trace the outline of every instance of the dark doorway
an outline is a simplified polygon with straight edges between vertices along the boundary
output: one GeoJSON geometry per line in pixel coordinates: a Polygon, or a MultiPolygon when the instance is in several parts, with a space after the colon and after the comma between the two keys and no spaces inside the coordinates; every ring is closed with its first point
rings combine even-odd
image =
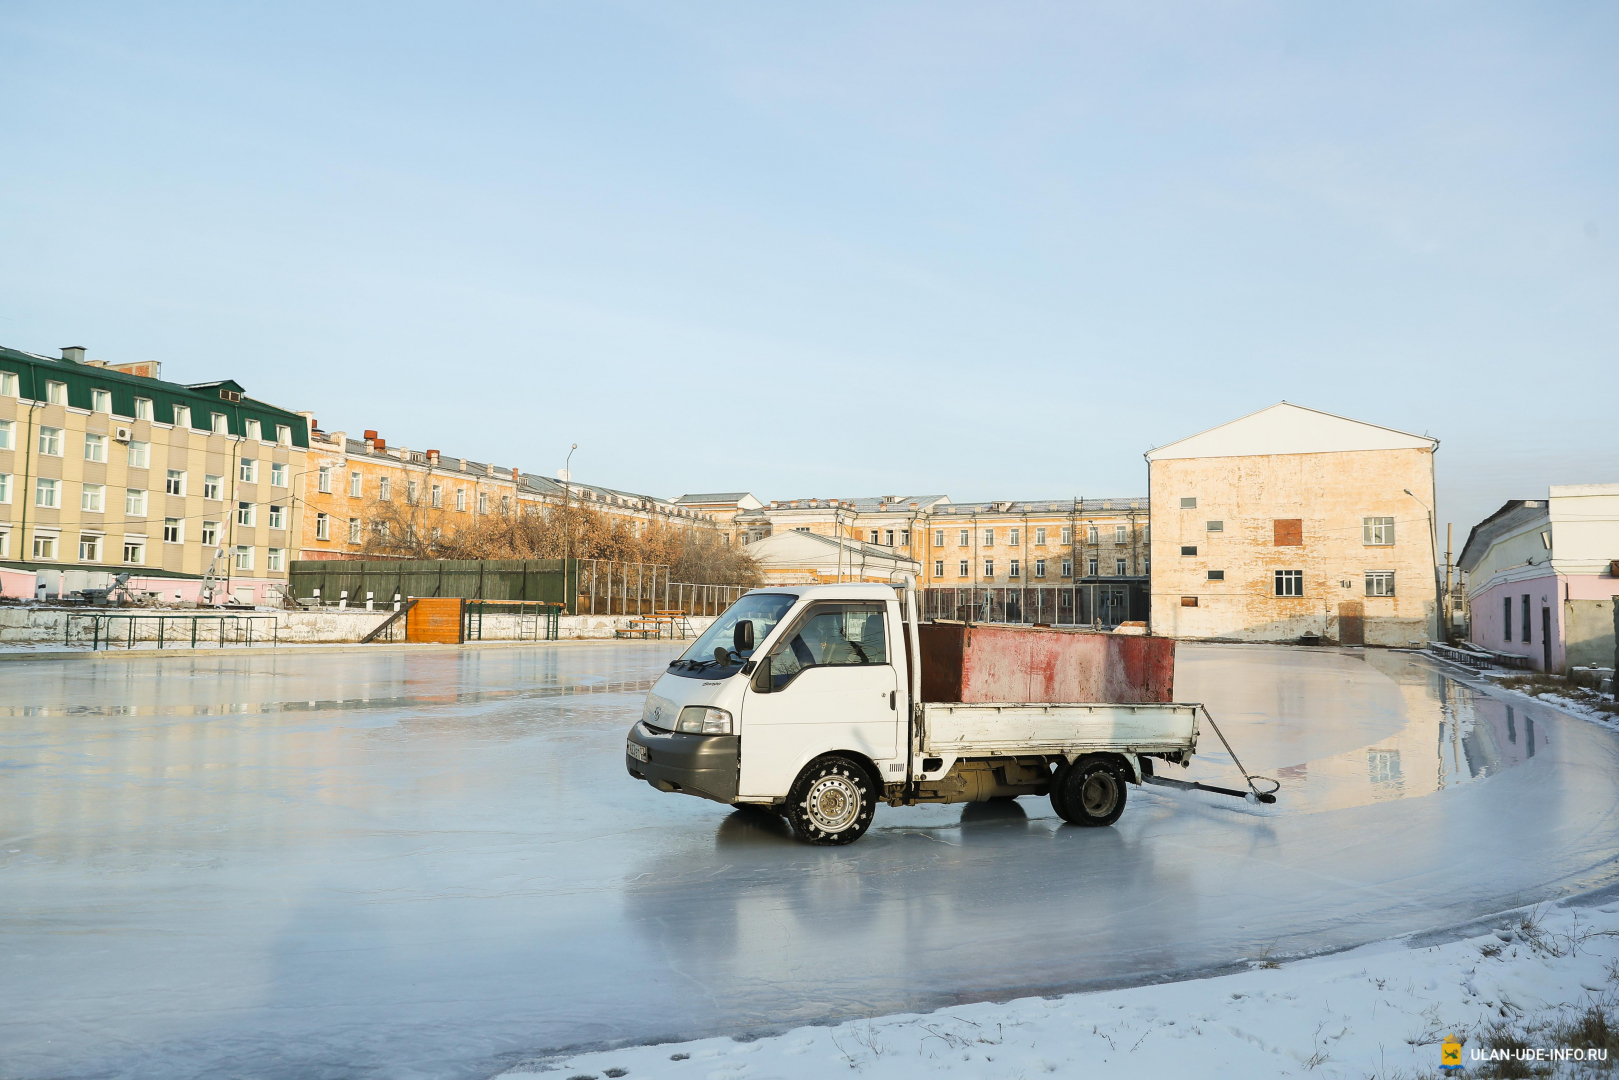
{"type": "Polygon", "coordinates": [[[1543,658],[1543,671],[1550,673],[1552,669],[1551,613],[1549,607],[1543,605],[1542,612],[1542,636],[1543,658]]]}
{"type": "Polygon", "coordinates": [[[1339,637],[1342,645],[1364,646],[1364,604],[1359,601],[1340,603],[1338,608],[1339,618],[1339,637]]]}

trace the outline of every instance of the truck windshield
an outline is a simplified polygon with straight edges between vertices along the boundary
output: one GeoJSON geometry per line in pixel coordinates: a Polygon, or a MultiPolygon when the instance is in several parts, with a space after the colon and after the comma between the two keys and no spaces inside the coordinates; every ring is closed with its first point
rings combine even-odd
{"type": "Polygon", "coordinates": [[[724,678],[735,673],[765,639],[798,598],[795,594],[773,593],[749,593],[720,616],[669,668],[669,672],[689,677],[724,678]],[[752,645],[741,647],[747,635],[738,633],[738,624],[744,621],[752,623],[752,645]],[[718,661],[716,649],[725,648],[725,662],[718,661]]]}

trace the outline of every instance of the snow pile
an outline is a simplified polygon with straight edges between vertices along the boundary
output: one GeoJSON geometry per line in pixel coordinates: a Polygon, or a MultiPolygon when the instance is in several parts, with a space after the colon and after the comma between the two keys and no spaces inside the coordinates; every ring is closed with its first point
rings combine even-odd
{"type": "Polygon", "coordinates": [[[965,1080],[1029,1079],[1046,1075],[1195,1079],[1233,1076],[1438,1077],[1442,1042],[1453,1034],[1463,1041],[1461,1076],[1612,1075],[1619,1031],[1608,1027],[1619,999],[1619,904],[1597,908],[1532,907],[1473,924],[1478,936],[1431,945],[1418,938],[1397,939],[1334,955],[1280,964],[1257,958],[1245,973],[1114,991],[959,1006],[924,1015],[904,1014],[792,1031],[743,1043],[727,1037],[574,1055],[520,1064],[506,1075],[554,1074],[562,1078],[632,1077],[636,1080],[815,1080],[836,1075],[961,1077],[965,1080]],[[1610,1051],[1595,1073],[1578,1063],[1524,1065],[1521,1054],[1572,1047],[1610,1051]]]}

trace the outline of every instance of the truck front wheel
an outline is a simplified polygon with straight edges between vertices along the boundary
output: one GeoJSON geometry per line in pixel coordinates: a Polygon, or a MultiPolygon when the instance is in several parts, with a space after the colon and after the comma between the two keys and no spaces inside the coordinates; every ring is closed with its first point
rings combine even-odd
{"type": "Polygon", "coordinates": [[[1080,826],[1109,826],[1115,823],[1122,813],[1126,802],[1126,783],[1118,765],[1104,757],[1095,756],[1081,759],[1062,771],[1055,779],[1052,797],[1053,806],[1066,821],[1080,826]]]}
{"type": "Polygon", "coordinates": [[[875,809],[872,783],[865,770],[855,762],[839,756],[827,756],[810,763],[797,778],[788,797],[786,809],[790,823],[800,838],[816,845],[844,845],[859,839],[869,827],[875,809]]]}

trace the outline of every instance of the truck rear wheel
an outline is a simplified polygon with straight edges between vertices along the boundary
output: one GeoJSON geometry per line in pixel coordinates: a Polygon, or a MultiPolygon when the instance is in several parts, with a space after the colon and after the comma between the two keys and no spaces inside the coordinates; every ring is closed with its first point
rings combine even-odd
{"type": "Polygon", "coordinates": [[[1053,806],[1066,821],[1081,826],[1110,826],[1118,820],[1126,804],[1126,784],[1117,764],[1100,755],[1081,759],[1062,771],[1054,781],[1052,795],[1053,806]]]}
{"type": "Polygon", "coordinates": [[[810,763],[797,778],[788,797],[786,808],[789,821],[799,838],[815,845],[842,845],[852,843],[864,835],[872,820],[875,802],[872,782],[864,769],[855,762],[841,756],[827,756],[810,763]]]}

